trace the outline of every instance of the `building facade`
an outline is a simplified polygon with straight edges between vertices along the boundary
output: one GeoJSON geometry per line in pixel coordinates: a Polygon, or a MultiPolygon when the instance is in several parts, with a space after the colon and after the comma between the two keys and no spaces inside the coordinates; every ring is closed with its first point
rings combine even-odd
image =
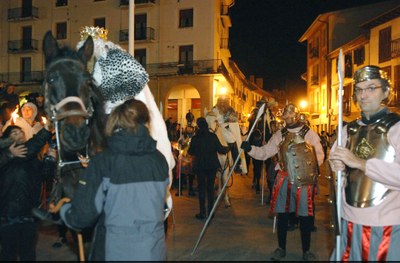
{"type": "MultiPolygon", "coordinates": [[[[239,114],[241,119],[245,119],[260,98],[272,99],[271,95],[262,89],[262,80],[251,81],[246,78],[231,58],[229,47],[229,29],[232,25],[229,15],[229,8],[234,5],[234,0],[134,0],[134,56],[146,69],[150,76],[149,86],[165,118],[172,117],[175,121],[182,122],[187,111],[191,109],[196,118],[203,115],[204,110],[211,110],[219,96],[228,96],[230,103],[239,114]]],[[[80,40],[80,29],[84,26],[98,26],[108,29],[108,39],[128,50],[129,38],[129,0],[1,0],[0,5],[1,11],[0,32],[0,82],[15,84],[17,92],[21,94],[39,90],[44,70],[44,60],[42,50],[42,38],[49,29],[59,41],[66,45],[75,46],[80,40]]]]}
{"type": "MultiPolygon", "coordinates": [[[[379,66],[387,70],[392,79],[394,94],[399,90],[398,77],[399,54],[395,53],[400,49],[397,43],[400,36],[398,15],[399,1],[386,1],[375,4],[340,10],[319,15],[299,40],[299,42],[307,42],[307,71],[304,75],[307,82],[307,94],[309,105],[309,118],[312,128],[316,131],[325,131],[332,132],[338,126],[338,99],[339,81],[337,71],[338,59],[340,48],[344,54],[345,70],[343,88],[343,121],[350,121],[359,115],[359,110],[351,99],[353,90],[352,75],[358,69],[369,64],[379,66]]],[[[397,94],[395,100],[391,102],[394,106],[398,101],[397,94]]]]}

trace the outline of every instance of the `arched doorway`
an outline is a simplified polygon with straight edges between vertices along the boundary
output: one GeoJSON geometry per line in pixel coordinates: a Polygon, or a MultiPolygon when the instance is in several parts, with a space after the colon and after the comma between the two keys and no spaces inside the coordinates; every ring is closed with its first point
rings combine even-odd
{"type": "Polygon", "coordinates": [[[182,124],[182,126],[186,126],[186,121],[185,116],[189,109],[190,109],[196,119],[202,116],[201,109],[201,101],[199,93],[196,88],[190,85],[180,85],[171,89],[168,97],[167,104],[167,118],[171,117],[174,123],[176,121],[182,124]]]}

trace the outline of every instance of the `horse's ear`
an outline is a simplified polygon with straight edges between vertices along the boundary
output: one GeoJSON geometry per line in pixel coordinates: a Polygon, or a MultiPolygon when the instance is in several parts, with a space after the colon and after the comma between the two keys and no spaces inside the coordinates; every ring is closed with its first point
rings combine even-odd
{"type": "Polygon", "coordinates": [[[43,51],[45,58],[45,63],[48,64],[48,62],[52,60],[52,58],[56,57],[58,54],[59,49],[57,41],[53,36],[51,31],[48,31],[45,35],[43,41],[43,51]]]}
{"type": "Polygon", "coordinates": [[[93,38],[90,36],[89,36],[83,45],[78,51],[78,56],[82,61],[85,64],[90,60],[93,54],[94,50],[94,45],[93,38]]]}
{"type": "Polygon", "coordinates": [[[207,116],[208,110],[206,106],[203,111],[203,113],[204,115],[202,116],[207,116]]]}

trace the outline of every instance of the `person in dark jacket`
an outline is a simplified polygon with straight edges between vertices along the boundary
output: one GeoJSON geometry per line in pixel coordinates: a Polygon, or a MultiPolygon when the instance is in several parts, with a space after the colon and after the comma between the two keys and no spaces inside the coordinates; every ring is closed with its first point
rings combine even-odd
{"type": "Polygon", "coordinates": [[[197,119],[198,132],[192,138],[188,153],[193,156],[193,170],[195,174],[197,174],[199,198],[200,213],[195,215],[196,218],[200,220],[205,219],[207,215],[205,208],[205,196],[207,191],[208,202],[207,204],[208,210],[208,216],[213,208],[214,200],[214,183],[217,170],[220,165],[218,158],[217,153],[225,154],[229,151],[229,147],[224,147],[219,141],[217,136],[208,130],[208,125],[205,118],[201,117],[197,119]]]}
{"type": "Polygon", "coordinates": [[[32,215],[32,209],[39,205],[39,201],[41,186],[41,182],[48,176],[52,176],[55,166],[55,161],[56,153],[54,149],[49,149],[47,154],[53,158],[46,158],[42,161],[38,160],[37,155],[48,140],[53,135],[50,131],[43,129],[27,142],[25,135],[20,127],[16,126],[9,126],[2,135],[4,139],[10,138],[17,145],[25,145],[26,151],[24,158],[13,156],[1,167],[0,180],[0,242],[2,250],[0,256],[0,261],[15,261],[19,258],[20,261],[34,261],[36,258],[35,245],[37,233],[35,220],[32,215]]]}
{"type": "Polygon", "coordinates": [[[60,211],[61,217],[68,227],[77,230],[96,224],[95,235],[89,260],[100,261],[159,261],[166,260],[166,249],[164,227],[164,206],[169,184],[168,165],[166,158],[156,147],[157,142],[151,137],[147,126],[150,120],[149,111],[144,103],[135,99],[130,99],[114,108],[107,122],[106,131],[108,137],[108,147],[102,152],[93,157],[88,166],[80,177],[78,185],[71,202],[63,205],[60,211]]]}
{"type": "Polygon", "coordinates": [[[19,106],[19,97],[16,93],[15,95],[15,86],[13,85],[8,85],[6,89],[6,93],[4,95],[3,100],[8,102],[13,109],[17,108],[15,107],[18,106],[19,106]]]}
{"type": "Polygon", "coordinates": [[[19,157],[21,158],[26,157],[26,154],[27,150],[25,146],[26,145],[20,144],[22,145],[16,145],[16,142],[14,142],[9,138],[7,139],[0,139],[0,169],[15,157],[19,157]]]}
{"type": "MultiPolygon", "coordinates": [[[[257,195],[258,194],[260,193],[260,182],[261,174],[263,166],[263,160],[258,160],[254,158],[250,157],[252,159],[253,167],[253,186],[257,195]]],[[[263,140],[262,135],[263,137],[263,134],[260,129],[255,129],[251,135],[249,140],[251,145],[258,146],[262,146],[263,140]]]]}

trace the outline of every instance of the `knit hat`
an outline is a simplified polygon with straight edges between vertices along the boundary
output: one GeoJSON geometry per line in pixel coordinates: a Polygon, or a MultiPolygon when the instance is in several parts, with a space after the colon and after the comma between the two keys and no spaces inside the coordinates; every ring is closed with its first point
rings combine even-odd
{"type": "Polygon", "coordinates": [[[36,118],[37,112],[38,112],[37,107],[34,103],[30,102],[25,103],[21,108],[21,112],[25,107],[27,107],[31,108],[33,112],[31,117],[30,120],[32,121],[36,118]]]}

